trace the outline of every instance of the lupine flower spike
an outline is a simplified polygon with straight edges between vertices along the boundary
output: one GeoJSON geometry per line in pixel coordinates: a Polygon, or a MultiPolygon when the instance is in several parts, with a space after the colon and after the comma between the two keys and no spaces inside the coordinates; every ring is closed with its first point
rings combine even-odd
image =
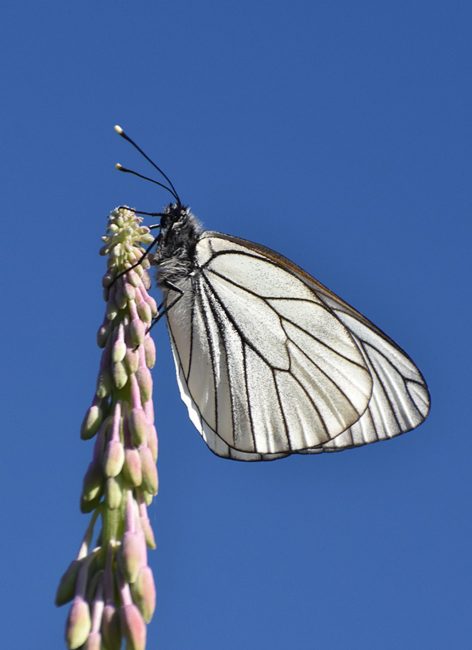
{"type": "Polygon", "coordinates": [[[155,347],[148,330],[157,313],[156,303],[147,291],[150,285],[148,260],[131,270],[153,238],[148,228],[141,225],[141,219],[130,209],[117,208],[110,214],[101,254],[108,257],[107,271],[103,279],[106,314],[97,336],[98,344],[103,350],[95,393],[82,423],[81,436],[84,440],[95,438],[92,460],[84,476],[81,498],[81,511],[92,515],[78,554],[62,577],[56,594],[56,605],[72,602],[66,625],[66,645],[71,650],[120,650],[124,641],[128,650],[144,650],[146,643],[146,624],[151,620],[155,607],[155,588],[152,572],[147,563],[147,548],[156,548],[147,509],[158,490],[157,461],[158,445],[153,413],[151,369],[155,361],[155,347]]]}

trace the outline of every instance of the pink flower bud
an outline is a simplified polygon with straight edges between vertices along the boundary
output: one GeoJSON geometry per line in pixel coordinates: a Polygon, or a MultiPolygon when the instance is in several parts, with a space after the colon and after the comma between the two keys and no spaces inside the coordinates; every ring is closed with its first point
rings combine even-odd
{"type": "Polygon", "coordinates": [[[91,629],[91,619],[89,607],[83,598],[79,596],[76,596],[70,610],[66,625],[66,642],[70,650],[75,650],[85,643],[91,629]]]}
{"type": "Polygon", "coordinates": [[[138,274],[135,270],[131,270],[126,273],[126,277],[128,281],[131,285],[135,287],[139,287],[141,284],[141,280],[138,274]]]}
{"type": "Polygon", "coordinates": [[[142,484],[142,478],[141,459],[138,450],[134,448],[127,448],[125,451],[125,461],[123,469],[123,472],[126,479],[132,486],[136,487],[142,484]]]}
{"type": "Polygon", "coordinates": [[[120,440],[112,440],[106,445],[103,460],[103,468],[105,476],[110,477],[116,477],[121,472],[125,459],[125,455],[123,445],[120,440]]]}
{"type": "Polygon", "coordinates": [[[123,631],[128,643],[129,650],[145,650],[146,640],[146,625],[137,607],[133,603],[120,607],[120,615],[123,631]]]}
{"type": "Polygon", "coordinates": [[[157,544],[156,543],[154,533],[148,518],[146,517],[140,517],[140,521],[141,527],[144,533],[146,541],[148,547],[152,549],[156,549],[157,544]]]}
{"type": "Polygon", "coordinates": [[[129,302],[129,300],[133,300],[135,299],[136,291],[135,287],[130,283],[129,282],[125,282],[124,281],[122,290],[124,295],[129,302]]]}
{"type": "Polygon", "coordinates": [[[144,411],[139,408],[134,408],[129,411],[127,420],[129,431],[132,437],[132,440],[135,446],[138,446],[145,443],[147,439],[147,433],[149,426],[144,411]]]}
{"type": "Polygon", "coordinates": [[[102,639],[100,632],[91,632],[84,646],[83,645],[83,650],[103,650],[102,639]]]}
{"type": "Polygon", "coordinates": [[[154,425],[150,425],[148,429],[147,443],[149,448],[151,452],[154,463],[158,462],[157,461],[158,455],[158,440],[157,431],[154,425]]]}
{"type": "Polygon", "coordinates": [[[128,583],[134,582],[137,576],[139,569],[147,564],[146,547],[144,534],[142,530],[138,530],[134,532],[130,531],[124,532],[121,548],[121,564],[124,575],[128,583]]]}
{"type": "Polygon", "coordinates": [[[147,446],[143,445],[139,447],[139,451],[141,460],[143,480],[143,488],[149,493],[155,496],[158,491],[158,480],[157,469],[150,450],[147,446]]]}
{"type": "Polygon", "coordinates": [[[151,374],[149,370],[146,366],[140,366],[136,373],[136,379],[137,379],[141,395],[142,401],[147,402],[151,398],[152,394],[152,390],[153,384],[151,374]]]}
{"type": "Polygon", "coordinates": [[[151,336],[146,336],[144,341],[145,359],[146,364],[149,369],[153,368],[155,364],[156,358],[156,350],[154,342],[151,336]]]}
{"type": "Polygon", "coordinates": [[[146,623],[149,623],[152,618],[155,609],[156,601],[156,596],[155,585],[152,572],[149,566],[143,566],[139,571],[135,581],[131,586],[131,588],[133,599],[141,612],[146,623]]]}

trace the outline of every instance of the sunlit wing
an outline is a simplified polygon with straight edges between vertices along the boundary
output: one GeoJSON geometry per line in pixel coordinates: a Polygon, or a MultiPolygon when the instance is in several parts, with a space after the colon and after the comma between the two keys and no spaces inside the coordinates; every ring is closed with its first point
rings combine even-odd
{"type": "MultiPolygon", "coordinates": [[[[269,249],[243,240],[206,231],[197,244],[195,254],[199,270],[180,285],[185,297],[167,314],[181,395],[191,419],[211,449],[218,455],[241,460],[270,460],[295,452],[315,453],[337,450],[395,436],[418,425],[427,416],[429,397],[423,378],[406,354],[368,320],[293,263],[269,249]]],[[[167,297],[168,304],[176,297],[172,290],[167,297]]]]}

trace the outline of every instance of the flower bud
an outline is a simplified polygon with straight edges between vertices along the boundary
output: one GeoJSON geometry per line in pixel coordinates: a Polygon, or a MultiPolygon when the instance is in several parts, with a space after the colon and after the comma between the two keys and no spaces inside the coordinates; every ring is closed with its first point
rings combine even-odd
{"type": "Polygon", "coordinates": [[[151,374],[149,370],[146,366],[142,366],[138,368],[136,374],[136,378],[138,382],[142,400],[143,402],[147,402],[151,398],[152,394],[152,390],[153,386],[151,374]]]}
{"type": "Polygon", "coordinates": [[[147,564],[146,549],[146,545],[143,530],[139,530],[134,532],[128,531],[124,533],[121,548],[121,565],[125,578],[128,583],[134,582],[137,576],[139,569],[147,564]]]}
{"type": "Polygon", "coordinates": [[[151,336],[146,336],[144,341],[145,361],[148,368],[150,369],[154,367],[156,359],[156,350],[154,342],[151,336]]]}
{"type": "Polygon", "coordinates": [[[100,373],[97,380],[96,396],[101,399],[105,398],[106,396],[110,394],[112,385],[110,374],[107,370],[103,369],[100,373]]]}
{"type": "Polygon", "coordinates": [[[137,346],[143,343],[144,338],[146,331],[145,325],[143,323],[138,317],[132,319],[127,328],[127,339],[131,346],[137,346]]]}
{"type": "Polygon", "coordinates": [[[154,425],[150,425],[148,429],[147,443],[149,448],[151,452],[154,463],[158,462],[157,461],[158,455],[158,442],[157,431],[154,425]]]}
{"type": "Polygon", "coordinates": [[[116,477],[121,472],[125,458],[123,444],[118,440],[112,440],[106,445],[103,458],[103,468],[105,476],[110,477],[116,477]]]}
{"type": "Polygon", "coordinates": [[[127,448],[125,451],[125,461],[123,469],[123,473],[126,480],[134,487],[141,485],[142,479],[141,459],[138,450],[134,448],[127,448]]]}
{"type": "Polygon", "coordinates": [[[149,426],[143,409],[139,408],[134,408],[129,411],[127,420],[130,433],[132,437],[133,445],[138,446],[146,442],[147,438],[147,433],[149,426]]]}
{"type": "Polygon", "coordinates": [[[127,301],[133,300],[135,299],[136,291],[135,287],[130,283],[128,282],[124,282],[122,287],[123,295],[126,297],[127,301]]]}
{"type": "Polygon", "coordinates": [[[152,549],[156,549],[157,543],[156,545],[155,536],[148,518],[146,517],[140,517],[140,521],[141,527],[144,533],[146,542],[148,547],[152,549]]]}
{"type": "Polygon", "coordinates": [[[70,564],[62,576],[56,593],[55,605],[60,606],[72,600],[75,594],[75,588],[78,572],[84,562],[81,560],[75,559],[70,564]]]}
{"type": "Polygon", "coordinates": [[[75,596],[66,624],[66,642],[69,650],[75,650],[85,643],[91,629],[91,620],[89,606],[81,596],[75,596]]]}
{"type": "Polygon", "coordinates": [[[127,281],[133,286],[138,288],[141,284],[141,280],[138,274],[135,270],[131,270],[126,273],[126,274],[127,281]]]}
{"type": "Polygon", "coordinates": [[[131,585],[131,589],[134,601],[138,607],[146,623],[151,621],[155,609],[156,601],[156,596],[155,585],[152,572],[149,566],[143,566],[139,571],[135,581],[131,585]]]}
{"type": "Polygon", "coordinates": [[[106,323],[102,324],[97,332],[97,344],[100,348],[104,348],[107,342],[111,329],[111,325],[109,321],[106,321],[106,323]]]}
{"type": "Polygon", "coordinates": [[[128,380],[128,375],[125,366],[123,362],[119,361],[119,362],[114,363],[112,368],[113,374],[113,380],[116,387],[119,391],[125,386],[128,380]]]}
{"type": "Polygon", "coordinates": [[[146,640],[146,625],[137,607],[133,603],[120,607],[120,615],[123,631],[128,643],[127,649],[131,650],[145,650],[146,640]]]}
{"type": "Polygon", "coordinates": [[[98,430],[102,421],[103,415],[103,411],[99,402],[91,405],[86,414],[83,421],[80,434],[82,439],[84,440],[92,438],[98,430]]]}
{"type": "Polygon", "coordinates": [[[102,639],[100,632],[91,632],[87,639],[87,640],[82,650],[103,650],[102,639]]]}
{"type": "Polygon", "coordinates": [[[110,510],[115,510],[120,507],[122,500],[122,489],[118,481],[114,478],[109,477],[106,481],[105,486],[105,498],[107,506],[110,510]]]}
{"type": "Polygon", "coordinates": [[[82,497],[84,501],[93,501],[99,494],[103,486],[103,477],[100,466],[97,463],[92,461],[89,465],[84,477],[83,482],[82,497]]]}
{"type": "Polygon", "coordinates": [[[112,350],[112,361],[116,363],[117,362],[121,362],[124,360],[126,353],[127,349],[126,345],[124,341],[125,340],[117,339],[114,344],[112,350]]]}
{"type": "Polygon", "coordinates": [[[147,446],[141,445],[139,451],[141,460],[143,481],[142,486],[147,492],[155,496],[158,491],[158,480],[157,469],[150,450],[147,446]]]}
{"type": "Polygon", "coordinates": [[[142,300],[141,302],[137,303],[137,310],[138,314],[142,321],[146,323],[146,324],[150,324],[152,320],[152,313],[150,308],[146,301],[142,300]]]}
{"type": "Polygon", "coordinates": [[[129,374],[135,374],[139,367],[139,354],[137,350],[131,348],[127,348],[126,355],[124,360],[125,366],[129,374]]]}
{"type": "Polygon", "coordinates": [[[101,628],[104,643],[107,650],[120,650],[121,646],[121,631],[119,615],[117,609],[111,604],[109,603],[105,605],[102,617],[101,628]]]}

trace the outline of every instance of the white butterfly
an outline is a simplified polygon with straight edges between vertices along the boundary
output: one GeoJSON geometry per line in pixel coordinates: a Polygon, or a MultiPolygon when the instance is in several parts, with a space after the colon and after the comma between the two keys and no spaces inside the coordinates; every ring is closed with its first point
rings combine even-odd
{"type": "Polygon", "coordinates": [[[201,230],[189,210],[174,204],[167,208],[169,218],[163,217],[156,258],[159,283],[164,292],[170,335],[180,391],[192,421],[212,451],[221,456],[239,460],[269,460],[297,452],[314,453],[337,450],[389,438],[418,426],[429,413],[429,395],[423,377],[407,355],[390,339],[362,315],[293,263],[265,247],[219,233],[201,230]]]}
{"type": "Polygon", "coordinates": [[[420,372],[405,352],[365,317],[288,259],[263,246],[234,237],[203,229],[187,207],[183,206],[170,180],[122,130],[116,130],[141,152],[165,178],[170,187],[154,181],[168,190],[177,199],[160,214],[160,228],[154,260],[158,270],[158,283],[162,290],[180,391],[192,421],[211,450],[219,456],[243,461],[272,460],[293,453],[315,453],[340,450],[394,437],[419,425],[428,415],[430,400],[427,386],[420,372]]]}

